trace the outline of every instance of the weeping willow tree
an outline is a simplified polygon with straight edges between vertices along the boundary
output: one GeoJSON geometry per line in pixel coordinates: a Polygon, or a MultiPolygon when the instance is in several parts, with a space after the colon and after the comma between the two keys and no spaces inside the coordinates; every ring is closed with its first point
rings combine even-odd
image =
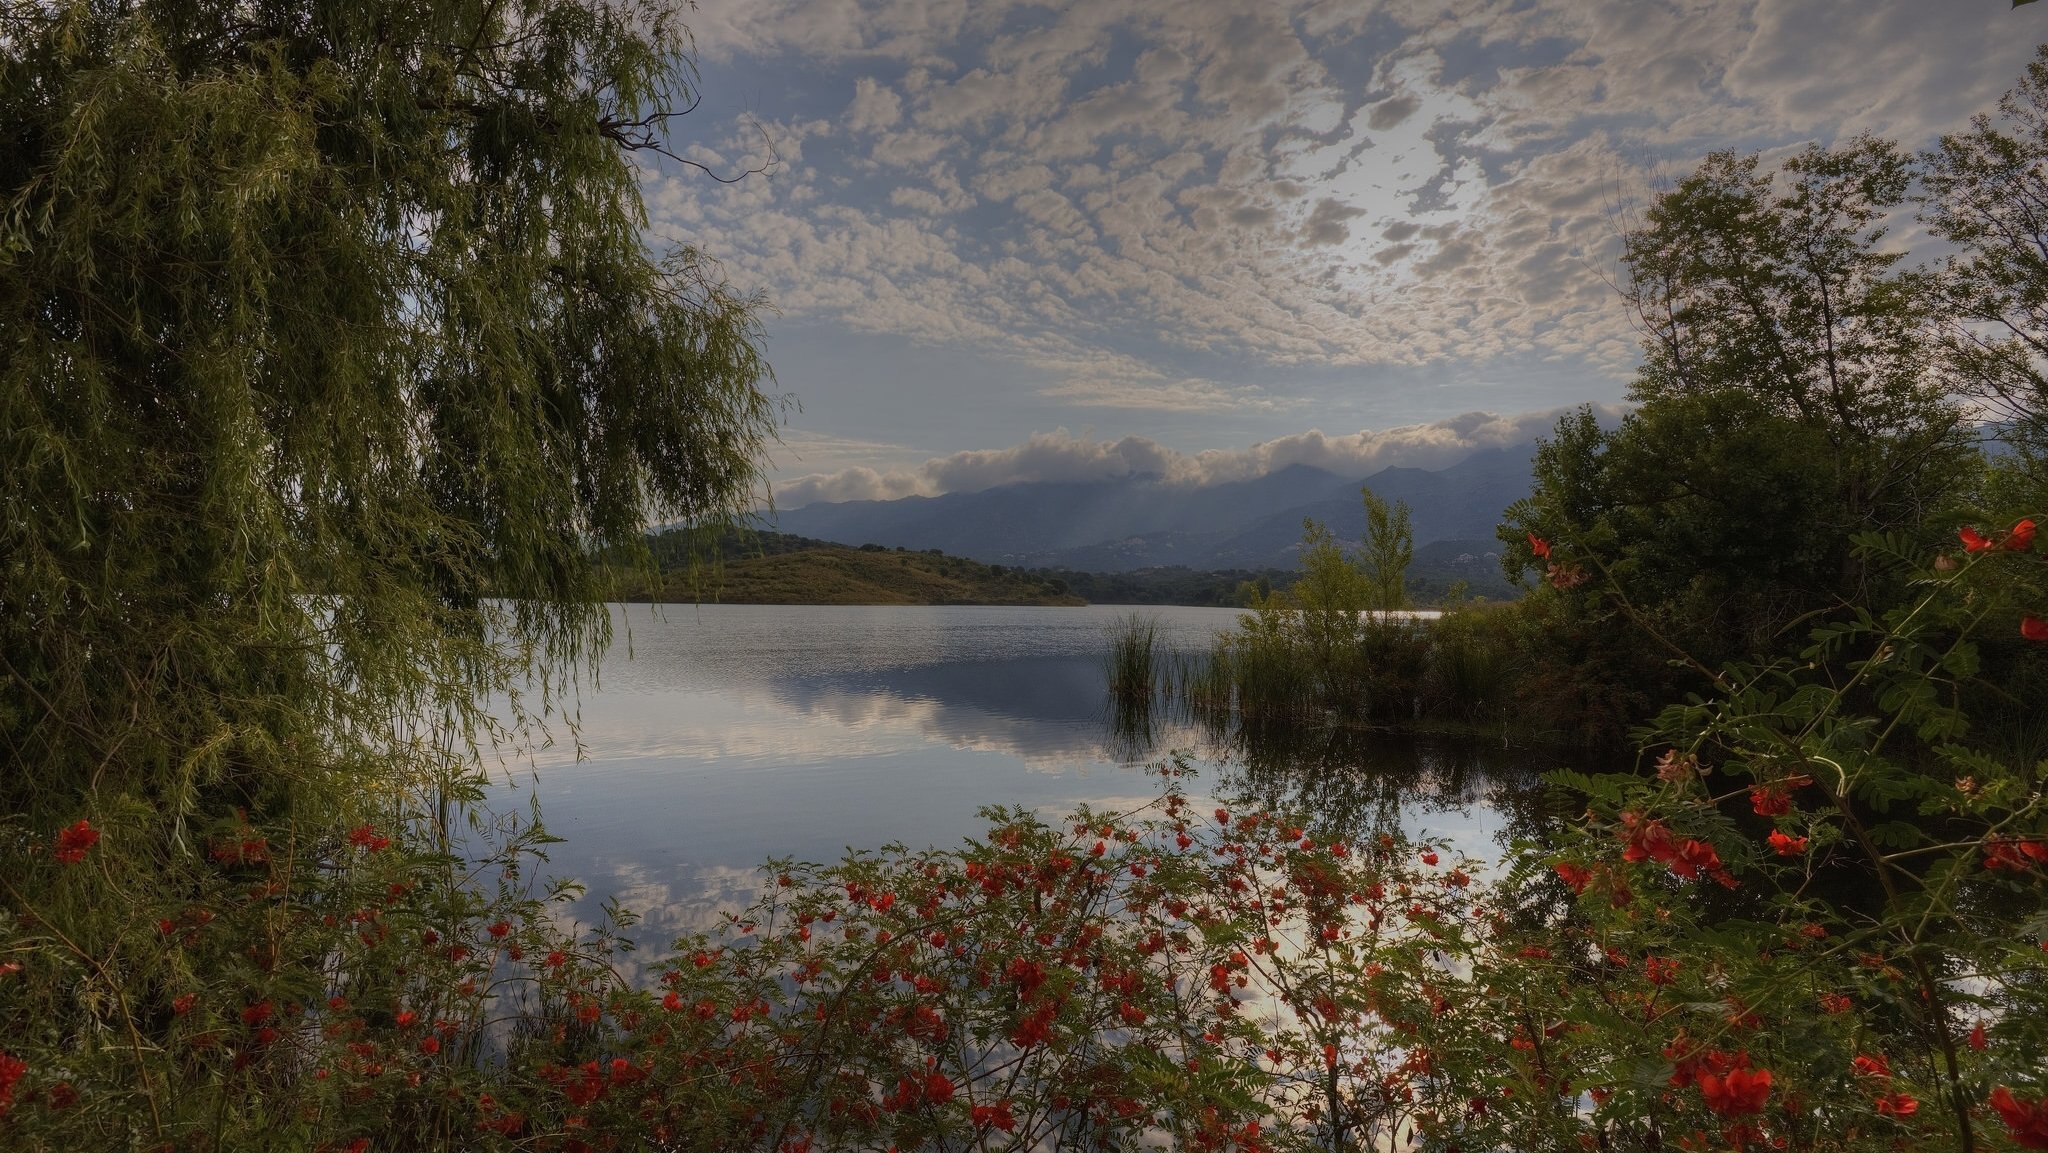
{"type": "Polygon", "coordinates": [[[209,791],[256,795],[380,747],[390,719],[467,708],[504,673],[503,658],[575,661],[605,641],[607,569],[588,560],[640,556],[648,521],[714,518],[752,497],[759,451],[775,427],[751,300],[735,294],[695,249],[649,254],[634,153],[663,148],[665,120],[693,99],[684,30],[658,9],[567,1],[167,3],[11,3],[0,39],[0,565],[0,711],[9,737],[0,796],[17,813],[78,805],[80,794],[134,796],[174,822],[209,791]]]}
{"type": "Polygon", "coordinates": [[[351,822],[401,819],[407,789],[467,772],[493,697],[572,675],[609,637],[603,598],[618,568],[636,564],[650,521],[715,521],[750,502],[777,418],[751,297],[735,292],[696,249],[648,250],[641,159],[668,151],[670,120],[696,100],[686,30],[666,11],[624,0],[7,0],[0,32],[0,746],[0,960],[31,958],[28,984],[0,991],[0,1036],[146,1049],[172,974],[192,967],[157,942],[150,910],[200,900],[223,885],[221,844],[262,843],[313,868],[351,822]],[[84,819],[97,831],[91,887],[51,858],[51,831],[84,819]]]}

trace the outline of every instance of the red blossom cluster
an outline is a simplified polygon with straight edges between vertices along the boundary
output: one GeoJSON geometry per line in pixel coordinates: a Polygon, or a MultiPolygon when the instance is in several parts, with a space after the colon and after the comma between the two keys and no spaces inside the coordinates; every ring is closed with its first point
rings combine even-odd
{"type": "Polygon", "coordinates": [[[1004,1099],[991,1104],[973,1106],[970,1111],[971,1122],[977,1129],[991,1128],[1005,1132],[1013,1132],[1017,1123],[1014,1115],[1011,1101],[1004,1099]]]}
{"type": "Polygon", "coordinates": [[[54,859],[63,864],[74,864],[82,862],[89,850],[95,846],[101,837],[100,831],[92,828],[88,820],[82,819],[59,832],[53,852],[54,859]]]}
{"type": "Polygon", "coordinates": [[[1994,537],[1987,537],[1973,526],[1964,526],[1957,531],[1966,553],[1979,553],[1999,549],[2010,551],[2025,551],[2031,548],[2036,534],[2036,523],[2030,519],[2021,519],[2009,530],[1994,537]]]}
{"type": "Polygon", "coordinates": [[[1887,1056],[1879,1055],[1858,1055],[1851,1062],[1856,1074],[1873,1082],[1872,1095],[1878,1114],[1902,1118],[1913,1115],[1918,1109],[1918,1101],[1908,1093],[1891,1090],[1892,1072],[1887,1056]]]}
{"type": "Polygon", "coordinates": [[[1549,562],[1546,567],[1546,579],[1555,587],[1561,590],[1568,590],[1586,582],[1591,577],[1582,567],[1552,560],[1552,546],[1548,541],[1530,532],[1527,537],[1532,555],[1537,559],[1549,562]]]}
{"type": "Polygon", "coordinates": [[[1753,812],[1760,816],[1773,817],[1788,814],[1793,806],[1790,790],[1782,783],[1752,787],[1749,793],[1753,812]]]}
{"type": "Polygon", "coordinates": [[[26,1062],[4,1051],[0,1051],[0,1117],[4,1117],[11,1107],[13,1100],[14,1088],[28,1070],[26,1062]]]}
{"type": "Polygon", "coordinates": [[[2014,838],[1993,834],[1985,839],[1983,846],[1985,869],[2021,873],[2030,871],[2037,866],[2048,865],[2048,840],[2031,838],[2014,838]]]}
{"type": "Polygon", "coordinates": [[[1632,862],[1655,860],[1665,865],[1679,878],[1692,879],[1704,873],[1727,888],[1735,888],[1736,881],[1723,865],[1712,845],[1696,839],[1675,837],[1661,820],[1646,820],[1639,812],[1629,811],[1621,814],[1624,860],[1632,862]]]}
{"type": "Polygon", "coordinates": [[[1674,1071],[1668,1082],[1677,1089],[1696,1084],[1708,1109],[1728,1117],[1761,1112],[1774,1081],[1770,1070],[1752,1069],[1748,1052],[1727,1053],[1716,1049],[1696,1049],[1683,1036],[1664,1050],[1665,1056],[1674,1061],[1674,1071]]]}
{"type": "Polygon", "coordinates": [[[922,1104],[943,1105],[951,1101],[956,1093],[956,1085],[944,1074],[934,1071],[920,1078],[908,1076],[900,1078],[895,1089],[882,1095],[881,1106],[885,1112],[896,1113],[915,1108],[922,1104]]]}
{"type": "Polygon", "coordinates": [[[1773,830],[1766,839],[1776,855],[1783,857],[1796,857],[1805,853],[1810,839],[1805,836],[1792,836],[1778,830],[1773,830]]]}
{"type": "MultiPolygon", "coordinates": [[[[1963,526],[1957,532],[1966,553],[1975,554],[1998,550],[2019,552],[2032,549],[2038,527],[2032,519],[2022,519],[2013,525],[2011,529],[1989,537],[1973,526],[1963,526]]],[[[2036,642],[2048,642],[2048,622],[2033,614],[2026,614],[2021,617],[2019,628],[2023,639],[2036,642]]],[[[1953,568],[1953,562],[1945,559],[1941,567],[1953,568]]]]}
{"type": "Polygon", "coordinates": [[[1591,869],[1570,862],[1560,862],[1554,865],[1554,870],[1575,895],[1583,894],[1592,881],[1594,875],[1591,869]]]}

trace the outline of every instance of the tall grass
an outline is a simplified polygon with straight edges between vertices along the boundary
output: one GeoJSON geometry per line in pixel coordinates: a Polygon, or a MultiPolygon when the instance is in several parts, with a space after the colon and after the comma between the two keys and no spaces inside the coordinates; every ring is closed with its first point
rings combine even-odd
{"type": "Polygon", "coordinates": [[[1149,706],[1160,686],[1159,676],[1163,657],[1159,640],[1160,622],[1156,616],[1133,613],[1120,618],[1111,625],[1106,667],[1107,682],[1112,700],[1120,706],[1127,707],[1141,702],[1149,706]]]}
{"type": "Polygon", "coordinates": [[[1513,705],[1518,660],[1511,608],[1465,609],[1431,621],[1359,612],[1301,611],[1276,598],[1256,606],[1206,652],[1167,652],[1158,643],[1155,623],[1126,617],[1114,629],[1108,663],[1112,699],[1118,709],[1153,709],[1166,703],[1222,740],[1235,729],[1301,725],[1456,731],[1479,724],[1496,733],[1503,708],[1513,705]]]}

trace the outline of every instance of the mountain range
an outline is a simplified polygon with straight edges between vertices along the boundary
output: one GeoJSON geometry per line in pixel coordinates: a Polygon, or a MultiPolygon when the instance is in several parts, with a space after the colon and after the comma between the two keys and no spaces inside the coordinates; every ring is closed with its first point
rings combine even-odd
{"type": "Polygon", "coordinates": [[[1298,464],[1253,479],[1200,486],[1173,484],[1145,475],[1082,483],[1025,482],[978,491],[883,501],[821,502],[782,512],[769,523],[777,531],[850,544],[941,550],[987,563],[1106,572],[1175,565],[1196,569],[1292,568],[1298,556],[1305,517],[1325,523],[1341,541],[1358,542],[1365,530],[1361,484],[1390,502],[1405,500],[1411,508],[1417,558],[1480,560],[1498,548],[1493,532],[1506,506],[1528,494],[1533,445],[1484,450],[1442,470],[1390,467],[1361,479],[1298,464]]]}

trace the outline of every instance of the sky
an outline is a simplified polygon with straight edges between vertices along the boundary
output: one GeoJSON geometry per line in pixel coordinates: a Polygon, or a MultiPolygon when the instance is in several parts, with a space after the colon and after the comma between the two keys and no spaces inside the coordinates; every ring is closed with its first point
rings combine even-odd
{"type": "Polygon", "coordinates": [[[1526,441],[1569,405],[1621,403],[1636,359],[1636,338],[1612,285],[1630,208],[1719,148],[1779,156],[1869,131],[1921,148],[1993,106],[2048,38],[2048,3],[2012,10],[2008,0],[1216,0],[701,0],[691,17],[703,103],[672,125],[674,151],[736,183],[664,160],[642,168],[653,243],[690,245],[719,261],[734,287],[764,296],[766,351],[792,407],[770,469],[777,505],[961,491],[1021,480],[1102,479],[1137,471],[1189,482],[1239,478],[1298,462],[1361,476],[1389,463],[1438,468],[1477,447],[1526,441]]]}

